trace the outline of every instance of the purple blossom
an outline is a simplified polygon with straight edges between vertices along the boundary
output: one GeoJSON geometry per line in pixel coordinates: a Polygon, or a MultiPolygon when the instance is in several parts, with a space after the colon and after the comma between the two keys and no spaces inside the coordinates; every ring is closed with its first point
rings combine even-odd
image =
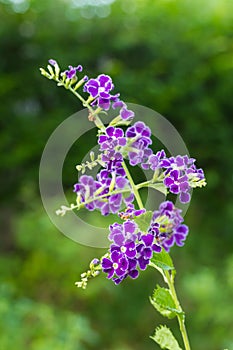
{"type": "Polygon", "coordinates": [[[116,147],[119,146],[121,147],[126,145],[126,139],[124,136],[124,131],[120,128],[116,128],[112,126],[108,126],[105,131],[105,135],[100,135],[98,141],[98,142],[100,145],[100,150],[103,151],[110,151],[115,150],[116,147]]]}
{"type": "Polygon", "coordinates": [[[104,273],[105,271],[108,275],[107,278],[110,279],[115,275],[118,277],[121,277],[125,275],[129,265],[128,262],[128,261],[124,254],[116,250],[113,250],[110,255],[110,258],[103,258],[102,261],[102,268],[104,273]]]}
{"type": "Polygon", "coordinates": [[[114,109],[118,108],[122,108],[126,105],[125,104],[123,101],[119,100],[118,100],[112,104],[112,108],[114,109]]]}
{"type": "Polygon", "coordinates": [[[179,194],[179,198],[182,203],[186,203],[190,201],[190,188],[205,185],[204,174],[203,169],[197,169],[195,165],[195,159],[187,157],[187,155],[183,156],[177,155],[179,156],[164,159],[161,163],[161,166],[165,169],[164,174],[165,175],[164,184],[170,191],[170,192],[175,194],[179,194]]]}
{"type": "Polygon", "coordinates": [[[118,108],[122,108],[120,110],[120,115],[123,120],[131,120],[133,119],[135,114],[134,113],[133,111],[128,109],[126,104],[122,101],[119,100],[117,101],[112,104],[112,108],[114,109],[118,108]]]}
{"type": "Polygon", "coordinates": [[[129,188],[130,195],[125,196],[121,193],[114,194],[107,196],[108,201],[96,201],[96,207],[100,209],[103,215],[108,215],[110,212],[115,213],[119,212],[119,211],[123,202],[126,206],[127,205],[134,200],[134,196],[130,190],[130,187],[128,179],[127,180],[125,171],[122,166],[122,158],[121,154],[113,153],[113,160],[109,159],[109,155],[104,159],[102,156],[102,160],[105,160],[105,168],[100,171],[97,175],[97,179],[100,186],[103,190],[101,191],[100,195],[107,193],[109,193],[111,186],[111,191],[124,189],[129,188]],[[118,159],[114,159],[114,155],[119,157],[118,159]]]}
{"type": "Polygon", "coordinates": [[[83,68],[81,65],[79,65],[76,67],[74,67],[70,65],[69,67],[68,65],[69,70],[66,70],[65,73],[67,78],[71,80],[71,79],[76,78],[76,72],[79,71],[77,72],[82,72],[83,68]]]}
{"type": "Polygon", "coordinates": [[[79,182],[74,185],[74,192],[76,192],[79,199],[80,203],[84,203],[86,208],[91,211],[96,209],[100,210],[102,215],[107,215],[110,213],[118,213],[122,206],[122,204],[127,205],[134,200],[134,196],[131,191],[130,187],[129,182],[125,175],[124,169],[119,168],[114,171],[107,169],[103,169],[97,174],[96,181],[92,176],[82,175],[79,180],[79,182]],[[125,189],[129,189],[129,194],[124,196],[120,191],[125,189]],[[119,193],[114,193],[114,191],[119,191],[119,193]]]}
{"type": "MultiPolygon", "coordinates": [[[[79,194],[80,196],[81,202],[85,202],[94,196],[94,194],[98,187],[97,183],[93,178],[92,176],[91,176],[84,175],[80,177],[79,182],[74,185],[74,192],[76,192],[78,196],[79,194]]],[[[95,208],[94,201],[86,204],[85,205],[85,206],[88,210],[93,211],[95,208]]]]}
{"type": "Polygon", "coordinates": [[[132,126],[127,129],[126,134],[125,134],[128,140],[127,146],[130,148],[128,154],[130,165],[134,166],[141,163],[145,163],[150,155],[152,154],[152,151],[148,146],[153,143],[150,137],[151,135],[151,131],[149,127],[144,124],[145,123],[138,121],[140,122],[137,122],[132,126]]]}
{"type": "Polygon", "coordinates": [[[189,158],[186,154],[185,156],[167,157],[163,149],[155,154],[151,154],[148,158],[147,161],[141,164],[142,168],[146,170],[151,169],[154,171],[160,170],[160,174],[163,173],[163,181],[164,185],[168,188],[171,193],[175,194],[179,194],[179,198],[182,203],[186,203],[190,201],[190,192],[191,188],[204,186],[206,184],[203,169],[197,169],[195,164],[195,159],[189,158]]]}
{"type": "Polygon", "coordinates": [[[125,172],[122,166],[123,158],[122,153],[122,149],[126,144],[126,138],[124,137],[124,133],[121,128],[117,128],[110,126],[108,126],[105,131],[105,134],[99,135],[98,142],[100,146],[100,151],[102,151],[102,155],[101,158],[104,163],[105,161],[105,168],[109,173],[116,172],[117,175],[126,176],[125,172]]]}
{"type": "Polygon", "coordinates": [[[128,110],[127,106],[123,106],[120,111],[120,115],[123,120],[131,120],[133,119],[135,114],[134,113],[132,110],[128,110]]]}
{"type": "Polygon", "coordinates": [[[107,75],[103,74],[100,74],[96,79],[92,79],[88,80],[84,86],[84,91],[89,93],[94,99],[94,100],[91,105],[96,105],[106,110],[108,110],[110,107],[111,102],[116,102],[118,99],[120,94],[112,95],[111,96],[110,91],[114,89],[114,85],[113,85],[111,77],[107,75]]]}
{"type": "MultiPolygon", "coordinates": [[[[182,223],[184,218],[181,215],[181,210],[176,208],[173,203],[169,201],[166,201],[160,204],[159,210],[154,212],[150,226],[146,234],[141,233],[138,226],[133,220],[128,219],[121,224],[115,223],[109,227],[110,231],[108,239],[112,242],[110,246],[108,257],[103,257],[101,264],[103,272],[108,274],[108,278],[113,280],[115,284],[121,283],[126,277],[137,278],[139,274],[139,270],[145,270],[149,264],[154,253],[160,253],[163,247],[167,252],[175,244],[182,247],[188,233],[188,227],[182,223]]],[[[127,209],[130,214],[134,213],[135,211],[133,204],[131,204],[127,209]]]]}
{"type": "Polygon", "coordinates": [[[128,259],[128,267],[127,271],[124,275],[120,277],[116,277],[112,278],[113,282],[117,285],[122,282],[125,278],[129,276],[130,278],[135,279],[139,276],[139,272],[136,267],[137,267],[137,260],[135,259],[128,259]]]}
{"type": "Polygon", "coordinates": [[[156,244],[154,244],[154,235],[150,233],[146,234],[148,235],[142,235],[140,240],[141,244],[140,242],[137,246],[137,259],[139,266],[141,270],[145,270],[151,259],[153,255],[153,251],[156,252],[158,252],[158,248],[156,244]]]}
{"type": "Polygon", "coordinates": [[[154,236],[156,240],[156,244],[158,247],[162,247],[167,251],[169,251],[171,247],[175,244],[179,246],[183,246],[185,240],[188,233],[188,227],[182,223],[184,218],[180,214],[181,210],[176,208],[173,203],[169,201],[166,201],[160,204],[159,210],[154,212],[151,225],[149,230],[154,236]]]}
{"type": "Polygon", "coordinates": [[[133,221],[128,220],[123,223],[124,224],[115,223],[109,227],[110,229],[110,233],[108,237],[111,242],[112,240],[114,244],[120,246],[126,243],[127,242],[134,241],[132,242],[136,241],[137,237],[138,225],[133,221]]]}
{"type": "Polygon", "coordinates": [[[141,166],[144,170],[148,170],[149,168],[154,171],[158,169],[162,168],[162,162],[161,162],[165,157],[166,159],[166,155],[164,150],[160,150],[162,151],[159,151],[155,154],[151,154],[148,158],[146,163],[142,163],[141,166]]]}
{"type": "Polygon", "coordinates": [[[122,154],[118,152],[116,154],[115,151],[112,151],[107,153],[102,154],[102,161],[106,162],[105,163],[105,170],[107,170],[109,174],[114,172],[117,174],[115,175],[120,175],[124,177],[126,176],[125,170],[123,168],[122,163],[123,157],[122,159],[122,154]]]}
{"type": "Polygon", "coordinates": [[[113,280],[115,284],[118,284],[128,276],[132,278],[137,278],[139,274],[138,269],[145,270],[150,261],[154,252],[158,251],[157,245],[154,242],[155,238],[153,234],[149,233],[143,236],[137,225],[134,221],[128,220],[121,224],[115,223],[110,226],[109,240],[113,242],[110,247],[109,254],[109,258],[102,258],[102,271],[108,274],[108,278],[113,280]]]}

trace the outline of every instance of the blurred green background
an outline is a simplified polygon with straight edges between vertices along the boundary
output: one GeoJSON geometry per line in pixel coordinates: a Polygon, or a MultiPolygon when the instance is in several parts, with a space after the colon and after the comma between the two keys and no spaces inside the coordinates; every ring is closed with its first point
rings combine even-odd
{"type": "MultiPolygon", "coordinates": [[[[80,103],[66,91],[39,75],[39,67],[46,66],[48,58],[55,58],[63,66],[82,64],[90,77],[105,72],[111,76],[123,100],[152,108],[169,119],[183,137],[191,154],[205,170],[208,184],[205,189],[195,191],[185,221],[190,227],[190,234],[184,249],[174,248],[172,254],[178,271],[177,290],[187,314],[187,325],[193,350],[214,350],[233,349],[233,249],[232,155],[233,67],[233,2],[229,0],[172,0],[104,0],[100,1],[62,0],[0,0],[0,97],[1,197],[0,220],[1,224],[0,269],[0,350],[22,349],[43,350],[58,349],[69,350],[95,349],[112,350],[142,350],[159,349],[149,338],[159,323],[163,322],[149,303],[148,297],[160,279],[150,268],[135,281],[128,280],[116,287],[102,275],[91,282],[86,291],[76,289],[74,283],[93,257],[102,255],[102,250],[82,246],[70,240],[57,231],[48,218],[41,203],[38,185],[38,172],[41,153],[52,131],[66,118],[81,108],[80,103]]],[[[64,186],[70,194],[76,175],[74,167],[85,146],[84,142],[69,160],[70,168],[64,172],[64,186]]],[[[180,340],[176,320],[168,322],[180,340]]]]}

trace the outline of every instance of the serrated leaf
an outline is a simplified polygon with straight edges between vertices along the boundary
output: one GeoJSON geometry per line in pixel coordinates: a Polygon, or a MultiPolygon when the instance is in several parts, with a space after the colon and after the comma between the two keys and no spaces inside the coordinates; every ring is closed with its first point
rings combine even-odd
{"type": "Polygon", "coordinates": [[[153,253],[153,257],[151,259],[151,264],[153,264],[160,268],[164,270],[174,270],[175,273],[175,271],[174,267],[173,262],[169,254],[164,249],[159,253],[153,253]]]}
{"type": "Polygon", "coordinates": [[[152,298],[150,298],[151,303],[157,311],[165,317],[171,319],[177,316],[177,314],[178,314],[182,313],[178,310],[177,310],[174,302],[170,293],[168,289],[157,286],[155,290],[154,291],[152,298]]]}
{"type": "Polygon", "coordinates": [[[147,232],[151,222],[153,213],[152,211],[146,211],[146,212],[140,215],[135,217],[134,220],[138,226],[141,231],[143,232],[147,232]]]}
{"type": "Polygon", "coordinates": [[[149,183],[147,186],[156,190],[162,193],[166,196],[168,191],[167,190],[167,189],[163,183],[149,183]]]}
{"type": "Polygon", "coordinates": [[[154,336],[149,337],[154,340],[161,348],[161,349],[174,350],[182,350],[179,345],[177,341],[169,328],[165,326],[161,326],[157,328],[156,327],[154,336]]]}

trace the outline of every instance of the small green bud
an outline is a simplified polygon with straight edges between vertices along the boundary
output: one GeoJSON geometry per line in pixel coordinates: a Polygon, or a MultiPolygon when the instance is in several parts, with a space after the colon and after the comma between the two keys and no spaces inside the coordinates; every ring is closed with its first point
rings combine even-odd
{"type": "Polygon", "coordinates": [[[92,162],[95,160],[95,155],[93,151],[91,151],[90,154],[90,158],[92,162]]]}
{"type": "Polygon", "coordinates": [[[41,68],[40,69],[41,74],[47,78],[51,79],[51,76],[50,75],[45,69],[41,68]]]}
{"type": "Polygon", "coordinates": [[[49,65],[47,65],[47,68],[51,76],[54,77],[55,75],[55,74],[51,66],[49,65]]]}

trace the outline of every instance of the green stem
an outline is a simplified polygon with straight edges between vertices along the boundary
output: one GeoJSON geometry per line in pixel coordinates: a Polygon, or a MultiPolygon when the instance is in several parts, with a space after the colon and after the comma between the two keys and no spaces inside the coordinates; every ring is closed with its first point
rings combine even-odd
{"type": "MultiPolygon", "coordinates": [[[[96,114],[96,110],[94,110],[86,100],[74,89],[71,85],[67,87],[66,88],[65,80],[64,82],[57,77],[52,78],[59,84],[60,84],[74,94],[82,103],[84,107],[88,108],[88,109],[91,113],[92,114],[96,114]]],[[[99,111],[98,109],[98,111],[97,114],[99,111]]]]}
{"type": "Polygon", "coordinates": [[[165,276],[163,277],[166,277],[165,280],[166,281],[168,285],[177,310],[180,312],[177,316],[180,329],[183,340],[184,346],[185,346],[185,350],[191,350],[187,333],[185,325],[185,316],[178,299],[175,288],[174,283],[174,276],[169,273],[170,272],[166,270],[165,272],[164,270],[165,276]]]}
{"type": "Polygon", "coordinates": [[[126,173],[126,174],[131,186],[136,199],[139,209],[143,209],[144,207],[139,193],[137,187],[134,182],[132,177],[124,161],[123,161],[122,165],[126,173]]]}
{"type": "Polygon", "coordinates": [[[90,203],[96,200],[103,199],[111,195],[113,195],[121,193],[125,193],[130,192],[130,189],[123,189],[119,190],[111,191],[105,194],[101,195],[99,195],[96,197],[91,198],[87,200],[86,201],[76,205],[74,205],[67,210],[82,209],[85,205],[90,203]]]}
{"type": "MultiPolygon", "coordinates": [[[[136,185],[136,188],[139,189],[144,187],[148,187],[150,184],[154,184],[154,182],[152,180],[148,180],[150,181],[143,182],[139,184],[136,185]]],[[[156,183],[157,184],[163,184],[163,181],[159,181],[157,182],[156,183]]]]}

